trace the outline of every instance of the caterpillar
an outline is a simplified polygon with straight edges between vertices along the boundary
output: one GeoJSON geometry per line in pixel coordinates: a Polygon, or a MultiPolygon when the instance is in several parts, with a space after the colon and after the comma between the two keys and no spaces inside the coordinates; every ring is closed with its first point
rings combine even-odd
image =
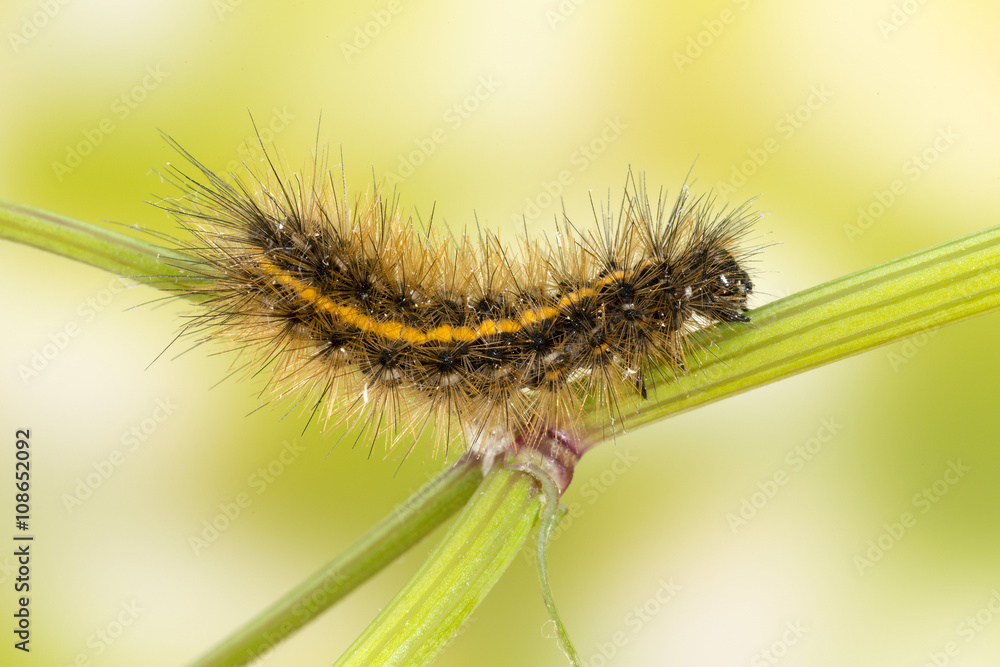
{"type": "Polygon", "coordinates": [[[342,173],[340,183],[319,154],[310,174],[279,170],[262,144],[264,168],[247,168],[247,174],[220,177],[168,138],[194,170],[168,166],[169,179],[183,195],[159,202],[191,235],[182,245],[198,283],[191,290],[203,303],[183,329],[201,340],[220,337],[249,355],[248,368],[274,364],[274,393],[308,400],[324,422],[346,423],[375,440],[384,435],[390,446],[406,434],[414,440],[432,423],[437,445],[461,441],[476,454],[490,454],[511,445],[516,437],[553,427],[574,432],[588,396],[612,425],[625,422],[621,399],[627,394],[646,398],[656,385],[684,372],[690,333],[711,323],[744,323],[753,286],[745,265],[752,251],[742,243],[757,215],[745,205],[729,210],[718,207],[710,196],[694,197],[685,184],[671,207],[662,191],[652,205],[643,179],[628,175],[618,215],[602,210],[596,229],[585,234],[565,219],[550,242],[522,239],[517,253],[489,231],[449,238],[430,224],[420,231],[398,202],[374,184],[369,192],[350,201],[342,173]]]}

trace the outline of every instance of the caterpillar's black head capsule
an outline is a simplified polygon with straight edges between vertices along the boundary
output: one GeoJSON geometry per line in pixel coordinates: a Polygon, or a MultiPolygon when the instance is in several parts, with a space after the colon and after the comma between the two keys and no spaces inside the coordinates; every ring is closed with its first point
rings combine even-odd
{"type": "Polygon", "coordinates": [[[729,305],[730,309],[723,309],[721,320],[728,322],[749,322],[750,318],[743,314],[747,309],[747,299],[753,291],[753,285],[747,272],[743,270],[732,255],[724,251],[720,256],[717,276],[713,286],[716,295],[720,300],[729,305]]]}
{"type": "Polygon", "coordinates": [[[749,276],[729,252],[720,250],[706,260],[703,277],[709,309],[713,318],[726,322],[747,322],[751,321],[743,313],[748,310],[747,300],[754,288],[749,276]]]}

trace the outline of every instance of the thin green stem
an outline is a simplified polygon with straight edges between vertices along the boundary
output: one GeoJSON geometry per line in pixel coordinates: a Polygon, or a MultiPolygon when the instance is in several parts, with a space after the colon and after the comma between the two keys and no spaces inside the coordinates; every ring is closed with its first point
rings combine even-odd
{"type": "MultiPolygon", "coordinates": [[[[691,337],[688,374],[675,377],[671,368],[658,369],[672,381],[655,385],[647,401],[636,401],[627,425],[632,428],[704,404],[924,331],[1000,308],[1000,225],[854,273],[771,303],[751,312],[751,325],[720,326],[691,337]]],[[[181,267],[192,261],[179,253],[93,225],[29,207],[0,201],[0,237],[24,243],[165,289],[177,289],[191,284],[193,277],[181,267]]],[[[592,440],[599,441],[611,435],[601,414],[590,410],[586,421],[592,440]]]]}
{"type": "Polygon", "coordinates": [[[502,575],[531,532],[541,508],[537,498],[540,488],[537,479],[526,473],[495,466],[437,548],[427,559],[422,567],[335,664],[335,667],[415,667],[428,664],[454,635],[502,575]]]}
{"type": "MultiPolygon", "coordinates": [[[[902,338],[1000,308],[1000,227],[993,227],[844,277],[798,293],[751,311],[751,324],[715,328],[692,338],[688,357],[689,373],[653,387],[647,401],[634,401],[627,422],[629,429],[673,415],[902,338]]],[[[601,414],[588,410],[587,423],[593,441],[600,441],[611,434],[601,414]]],[[[659,369],[665,377],[672,377],[670,369],[659,369]]]]}
{"type": "Polygon", "coordinates": [[[173,250],[140,240],[122,233],[53,213],[27,206],[0,200],[0,238],[20,243],[72,259],[158,288],[175,290],[189,284],[192,275],[181,267],[191,260],[173,250]]]}
{"type": "Polygon", "coordinates": [[[261,656],[395,559],[467,503],[482,479],[481,467],[474,461],[462,460],[424,486],[350,547],[194,663],[190,667],[231,667],[245,664],[261,656]]]}
{"type": "MultiPolygon", "coordinates": [[[[830,282],[780,300],[751,312],[750,326],[717,327],[693,337],[688,362],[691,372],[651,388],[649,399],[624,408],[630,429],[923,331],[1000,308],[1000,227],[994,227],[830,282]]],[[[538,487],[523,474],[507,471],[487,477],[488,483],[422,570],[359,640],[340,664],[423,664],[433,656],[495,582],[536,520],[539,504],[530,501],[538,487]],[[463,538],[474,539],[475,559],[462,562],[460,552],[463,538]],[[460,565],[464,576],[450,577],[460,565]],[[521,506],[522,517],[509,510],[521,506]]],[[[169,251],[102,228],[15,204],[0,203],[0,237],[48,250],[162,288],[182,288],[190,278],[180,267],[191,260],[169,251]]],[[[295,622],[295,614],[320,589],[312,586],[325,577],[317,573],[227,642],[231,649],[216,649],[223,655],[273,645],[268,629],[295,622]]],[[[353,562],[352,588],[390,561],[382,541],[366,537],[335,562],[353,562]]],[[[382,523],[407,531],[411,545],[444,519],[435,522],[394,516],[382,523]]],[[[602,415],[589,411],[586,425],[594,442],[610,436],[602,415]]],[[[661,369],[664,378],[674,374],[670,369],[661,369]]],[[[199,664],[240,664],[225,661],[199,664]]],[[[451,499],[461,505],[458,493],[451,499]]]]}
{"type": "Polygon", "coordinates": [[[543,599],[547,607],[558,644],[572,667],[582,667],[582,661],[570,637],[569,632],[562,620],[550,585],[548,573],[548,552],[551,534],[566,513],[567,508],[559,503],[560,495],[558,489],[551,479],[540,472],[534,475],[539,480],[545,495],[545,507],[540,515],[536,541],[536,560],[543,599]]]}

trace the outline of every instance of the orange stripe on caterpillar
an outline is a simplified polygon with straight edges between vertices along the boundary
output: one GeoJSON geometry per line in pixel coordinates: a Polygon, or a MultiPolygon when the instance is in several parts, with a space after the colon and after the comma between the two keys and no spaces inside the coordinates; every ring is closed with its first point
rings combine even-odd
{"type": "Polygon", "coordinates": [[[362,313],[354,307],[338,305],[301,280],[288,275],[266,259],[261,259],[258,267],[281,285],[292,289],[295,297],[319,311],[335,317],[363,333],[371,333],[389,340],[401,340],[416,344],[428,342],[470,342],[501,332],[514,332],[539,319],[538,315],[545,313],[547,318],[554,317],[557,311],[551,308],[538,311],[528,311],[527,317],[523,316],[520,324],[510,320],[494,321],[488,320],[475,329],[462,326],[443,325],[426,331],[391,320],[375,319],[362,313]]]}
{"type": "MultiPolygon", "coordinates": [[[[620,270],[597,280],[594,286],[578,289],[562,296],[556,305],[528,310],[520,314],[517,320],[485,320],[475,327],[444,325],[428,330],[411,327],[399,322],[367,316],[354,307],[337,305],[307,283],[291,276],[265,258],[260,258],[259,269],[283,286],[290,288],[298,299],[322,312],[335,317],[365,333],[371,333],[390,340],[401,340],[416,344],[428,342],[446,343],[451,342],[471,342],[500,333],[516,333],[528,326],[558,317],[561,308],[578,303],[585,298],[598,296],[598,289],[625,277],[625,272],[620,270]]],[[[609,348],[605,343],[603,350],[609,348]]]]}

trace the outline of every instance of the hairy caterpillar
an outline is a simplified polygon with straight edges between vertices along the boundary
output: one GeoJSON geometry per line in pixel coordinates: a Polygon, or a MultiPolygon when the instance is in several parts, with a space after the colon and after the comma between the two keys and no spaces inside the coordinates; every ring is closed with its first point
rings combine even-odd
{"type": "Polygon", "coordinates": [[[740,245],[755,217],[746,206],[718,211],[709,197],[693,198],[685,185],[671,208],[661,192],[653,210],[643,182],[628,176],[620,212],[602,214],[597,230],[583,235],[567,220],[559,227],[554,244],[523,241],[518,258],[492,233],[448,239],[429,231],[419,232],[394,198],[386,198],[378,188],[353,204],[319,157],[311,175],[283,174],[264,150],[267,169],[224,180],[174,144],[196,169],[194,176],[172,166],[170,174],[185,196],[162,203],[195,238],[185,248],[201,281],[194,291],[203,297],[203,310],[188,323],[186,331],[227,338],[250,353],[255,366],[274,362],[276,387],[307,397],[325,420],[348,421],[362,433],[387,436],[390,442],[407,433],[416,437],[433,421],[441,443],[463,438],[469,447],[484,454],[512,445],[514,437],[548,428],[575,429],[585,397],[594,396],[609,421],[624,419],[619,403],[624,392],[646,396],[657,383],[685,370],[686,334],[707,324],[744,322],[752,283],[744,266],[750,252],[740,245]]]}

